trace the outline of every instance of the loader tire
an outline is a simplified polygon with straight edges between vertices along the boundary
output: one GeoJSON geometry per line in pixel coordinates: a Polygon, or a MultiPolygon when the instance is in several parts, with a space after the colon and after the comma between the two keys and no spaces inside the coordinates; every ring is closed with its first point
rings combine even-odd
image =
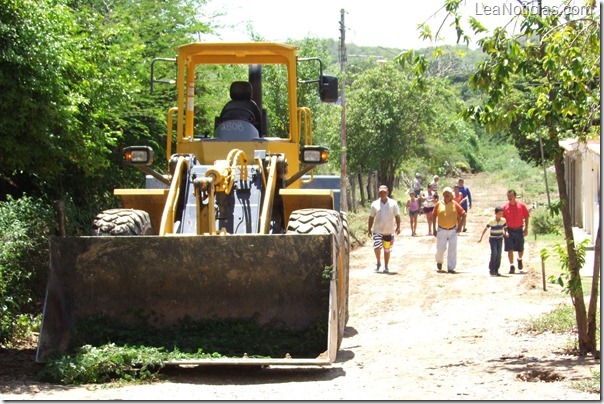
{"type": "Polygon", "coordinates": [[[289,219],[287,230],[287,234],[333,234],[338,236],[341,224],[340,218],[338,212],[326,209],[300,209],[292,212],[289,219]]]}
{"type": "Polygon", "coordinates": [[[97,215],[93,222],[91,232],[91,236],[142,236],[154,234],[149,214],[145,211],[133,209],[110,209],[102,212],[97,215]]]}
{"type": "Polygon", "coordinates": [[[287,231],[288,234],[333,234],[336,238],[336,259],[340,264],[339,272],[336,275],[337,282],[341,284],[338,288],[338,333],[337,344],[338,350],[341,344],[348,315],[348,252],[349,246],[347,217],[345,213],[341,214],[334,210],[322,209],[301,209],[292,212],[289,219],[287,231]]]}

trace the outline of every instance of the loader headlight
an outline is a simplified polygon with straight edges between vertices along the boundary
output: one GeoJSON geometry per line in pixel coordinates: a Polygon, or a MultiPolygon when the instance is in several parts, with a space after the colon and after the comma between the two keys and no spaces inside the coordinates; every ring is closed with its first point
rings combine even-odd
{"type": "Polygon", "coordinates": [[[143,165],[150,166],[153,161],[153,152],[151,147],[145,146],[130,146],[123,149],[124,155],[124,161],[126,164],[139,165],[143,165]]]}
{"type": "Polygon", "coordinates": [[[301,162],[309,164],[322,164],[327,162],[329,156],[328,151],[325,147],[317,146],[306,146],[301,149],[301,154],[300,158],[301,162]]]}

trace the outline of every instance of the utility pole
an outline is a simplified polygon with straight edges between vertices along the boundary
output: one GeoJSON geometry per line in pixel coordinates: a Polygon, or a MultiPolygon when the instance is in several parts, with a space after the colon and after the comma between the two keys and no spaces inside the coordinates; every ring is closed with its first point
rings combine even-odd
{"type": "Polygon", "coordinates": [[[347,193],[347,162],[346,139],[346,114],[345,91],[345,71],[347,56],[346,56],[345,33],[345,10],[341,8],[340,33],[340,52],[341,82],[341,145],[341,173],[340,196],[340,210],[344,212],[348,212],[347,193]]]}

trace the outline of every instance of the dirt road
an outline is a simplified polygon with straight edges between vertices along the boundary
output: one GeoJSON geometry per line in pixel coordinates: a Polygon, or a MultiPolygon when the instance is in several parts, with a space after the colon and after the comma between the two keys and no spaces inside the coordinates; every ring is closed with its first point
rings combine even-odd
{"type": "MultiPolygon", "coordinates": [[[[86,400],[90,399],[161,400],[234,400],[238,399],[293,400],[315,399],[378,400],[392,399],[407,400],[600,400],[600,394],[583,393],[571,388],[571,383],[590,376],[592,370],[599,370],[599,363],[590,357],[582,359],[564,354],[561,349],[570,337],[546,333],[535,335],[519,332],[523,320],[549,311],[569,298],[551,284],[545,293],[541,288],[539,255],[527,244],[525,274],[508,275],[505,257],[503,261],[503,277],[495,278],[488,276],[489,242],[476,243],[494,205],[505,202],[505,188],[481,183],[481,176],[465,181],[473,193],[474,207],[470,210],[468,232],[461,234],[459,242],[458,274],[436,273],[434,260],[435,238],[426,236],[427,228],[424,216],[420,218],[417,237],[411,237],[406,216],[402,235],[397,238],[392,256],[391,275],[373,273],[374,257],[369,244],[357,249],[351,254],[350,317],[337,362],[331,368],[219,370],[212,368],[174,370],[167,373],[167,381],[154,384],[108,388],[104,386],[65,387],[34,382],[30,371],[0,371],[1,395],[3,399],[86,400]],[[538,380],[559,378],[563,380],[550,382],[538,380]],[[534,376],[536,382],[523,381],[534,376]]],[[[34,360],[32,351],[14,360],[34,360]]]]}

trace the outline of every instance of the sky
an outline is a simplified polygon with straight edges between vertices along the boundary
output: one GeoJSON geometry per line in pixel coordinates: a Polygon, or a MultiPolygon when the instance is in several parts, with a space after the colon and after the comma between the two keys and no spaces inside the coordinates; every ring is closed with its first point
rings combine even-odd
{"type": "MultiPolygon", "coordinates": [[[[340,41],[340,30],[341,10],[345,9],[344,20],[346,28],[345,42],[363,46],[378,46],[401,49],[417,49],[436,45],[419,39],[418,24],[428,23],[433,33],[437,31],[445,16],[444,0],[306,0],[298,2],[283,0],[208,0],[204,12],[206,18],[216,13],[227,14],[221,17],[211,18],[212,23],[225,26],[219,30],[220,37],[206,35],[200,39],[204,41],[220,40],[225,41],[250,41],[248,25],[252,26],[254,32],[268,41],[283,42],[289,39],[302,39],[306,37],[329,38],[340,41]]],[[[464,15],[471,15],[477,18],[489,29],[505,24],[521,0],[463,0],[464,15]]],[[[444,40],[436,44],[455,44],[456,40],[455,32],[447,20],[443,28],[444,40]]],[[[564,0],[542,0],[544,6],[557,6],[564,0]]],[[[574,0],[573,3],[582,4],[580,0],[574,0]]]]}
{"type": "Polygon", "coordinates": [[[251,23],[254,31],[269,41],[281,42],[290,39],[301,39],[308,37],[329,38],[339,41],[340,33],[341,10],[345,9],[344,20],[346,28],[345,42],[363,46],[379,46],[403,49],[407,48],[426,47],[427,43],[418,39],[417,24],[432,20],[436,24],[436,17],[430,17],[442,7],[443,0],[400,1],[392,0],[308,0],[297,2],[292,2],[285,0],[208,0],[206,13],[219,12],[228,14],[213,21],[227,27],[220,31],[220,39],[227,41],[244,41],[249,40],[247,25],[251,23]]]}

